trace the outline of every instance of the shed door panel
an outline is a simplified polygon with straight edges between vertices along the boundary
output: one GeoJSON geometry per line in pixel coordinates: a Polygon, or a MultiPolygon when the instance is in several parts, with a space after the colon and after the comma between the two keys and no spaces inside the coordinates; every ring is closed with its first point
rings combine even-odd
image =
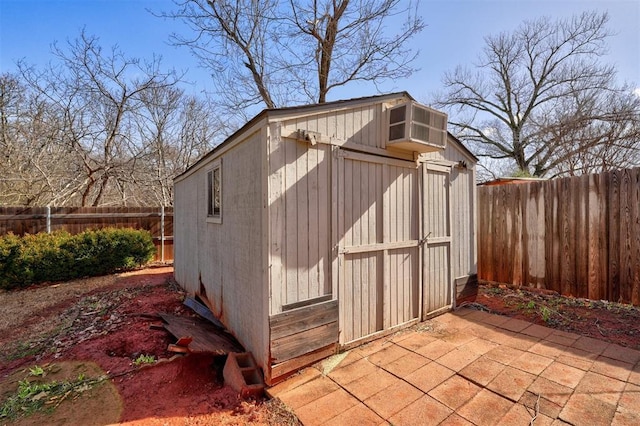
{"type": "Polygon", "coordinates": [[[415,319],[419,316],[418,275],[419,268],[418,245],[418,197],[417,170],[413,163],[338,150],[338,239],[339,268],[338,281],[338,297],[340,301],[341,343],[349,343],[383,330],[415,319]]]}
{"type": "Polygon", "coordinates": [[[426,243],[424,247],[423,278],[424,285],[423,300],[423,318],[432,312],[451,305],[451,291],[450,264],[451,240],[450,178],[449,168],[431,166],[427,163],[423,169],[425,174],[424,181],[424,223],[423,227],[426,238],[426,243]]]}

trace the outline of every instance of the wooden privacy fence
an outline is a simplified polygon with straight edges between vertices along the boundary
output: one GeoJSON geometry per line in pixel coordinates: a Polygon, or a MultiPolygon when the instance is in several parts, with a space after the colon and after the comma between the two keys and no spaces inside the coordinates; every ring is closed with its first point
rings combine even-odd
{"type": "Polygon", "coordinates": [[[150,232],[153,237],[156,248],[156,261],[164,262],[173,260],[173,207],[24,207],[0,207],[0,235],[12,232],[19,235],[65,230],[72,234],[76,234],[88,229],[97,229],[109,227],[144,229],[150,232]]]}
{"type": "Polygon", "coordinates": [[[483,280],[549,289],[568,295],[598,300],[620,301],[640,305],[640,168],[590,175],[527,183],[479,187],[478,234],[478,261],[479,279],[483,280]]]}

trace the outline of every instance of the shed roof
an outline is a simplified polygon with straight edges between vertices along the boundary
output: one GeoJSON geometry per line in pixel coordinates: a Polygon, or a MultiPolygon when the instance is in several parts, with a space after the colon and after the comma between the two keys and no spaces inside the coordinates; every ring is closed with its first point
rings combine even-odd
{"type": "Polygon", "coordinates": [[[410,100],[415,100],[408,92],[403,91],[388,94],[378,95],[333,101],[320,104],[311,104],[296,106],[269,109],[269,108],[264,109],[214,148],[182,173],[175,178],[177,178],[187,173],[192,169],[197,167],[201,163],[205,161],[216,153],[231,141],[238,135],[242,133],[267,116],[272,116],[274,117],[288,115],[293,113],[318,112],[328,109],[333,109],[337,107],[346,107],[372,101],[381,101],[395,99],[401,97],[406,97],[410,100]]]}
{"type": "MultiPolygon", "coordinates": [[[[285,116],[297,113],[320,113],[325,110],[329,110],[342,107],[346,108],[373,101],[378,102],[387,100],[391,100],[404,97],[412,101],[416,100],[406,91],[401,91],[387,94],[377,95],[333,101],[320,104],[311,104],[278,108],[264,109],[214,148],[182,173],[175,178],[178,178],[195,168],[215,154],[239,135],[261,120],[267,117],[278,117],[285,116]]],[[[448,133],[459,145],[464,152],[477,161],[479,161],[477,157],[456,137],[452,134],[448,133]]]]}

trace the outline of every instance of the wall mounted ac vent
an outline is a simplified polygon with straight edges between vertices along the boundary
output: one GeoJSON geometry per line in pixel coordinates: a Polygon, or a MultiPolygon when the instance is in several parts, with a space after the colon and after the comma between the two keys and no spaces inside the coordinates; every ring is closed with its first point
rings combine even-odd
{"type": "Polygon", "coordinates": [[[446,145],[447,133],[447,114],[413,102],[408,102],[388,109],[389,125],[387,147],[422,153],[435,151],[443,149],[446,145]]]}

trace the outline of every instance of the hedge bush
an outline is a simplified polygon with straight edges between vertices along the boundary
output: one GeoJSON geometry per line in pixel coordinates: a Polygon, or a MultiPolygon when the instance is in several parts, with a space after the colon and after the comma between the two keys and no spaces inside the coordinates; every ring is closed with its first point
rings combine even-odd
{"type": "Polygon", "coordinates": [[[86,231],[80,234],[72,235],[64,231],[59,231],[49,234],[43,233],[19,237],[10,233],[0,237],[0,288],[9,289],[27,286],[31,284],[46,281],[60,281],[89,276],[103,275],[144,265],[153,258],[156,251],[149,231],[128,229],[104,228],[104,229],[86,231]]]}

